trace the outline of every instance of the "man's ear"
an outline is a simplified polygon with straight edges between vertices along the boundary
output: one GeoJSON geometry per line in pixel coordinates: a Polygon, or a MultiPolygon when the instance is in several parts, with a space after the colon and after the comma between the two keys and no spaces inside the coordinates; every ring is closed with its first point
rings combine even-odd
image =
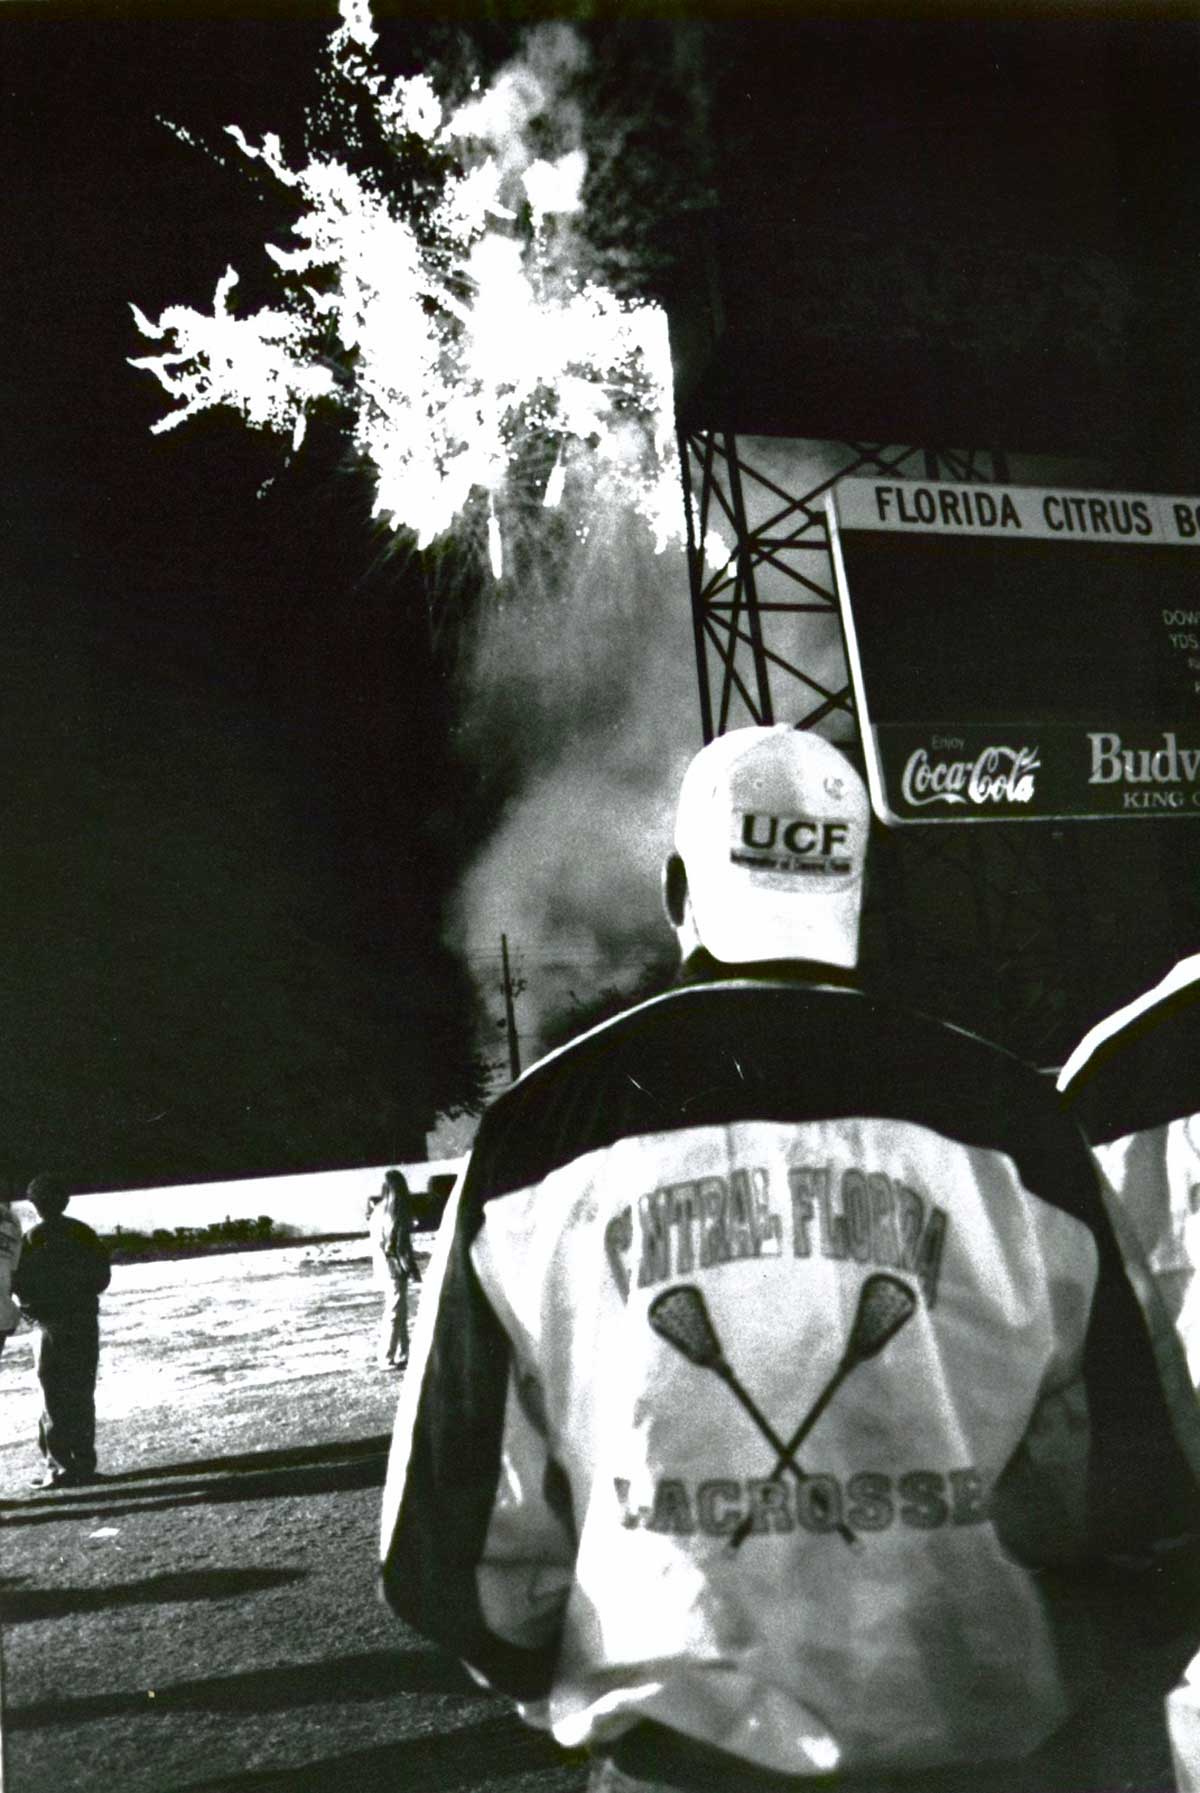
{"type": "Polygon", "coordinates": [[[683,860],[677,853],[671,853],[664,863],[662,879],[662,894],[664,910],[671,925],[677,929],[683,925],[688,889],[687,873],[683,860]]]}

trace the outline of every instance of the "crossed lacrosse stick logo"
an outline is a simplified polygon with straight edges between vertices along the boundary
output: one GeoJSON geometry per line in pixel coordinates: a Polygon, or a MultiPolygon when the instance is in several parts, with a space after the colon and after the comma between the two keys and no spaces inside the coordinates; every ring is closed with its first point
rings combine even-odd
{"type": "MultiPolygon", "coordinates": [[[[916,1297],[908,1284],[886,1273],[873,1273],[864,1280],[847,1344],[833,1374],[789,1439],[782,1440],[756,1405],[727,1360],[700,1288],[684,1283],[663,1291],[649,1304],[648,1317],[651,1328],[691,1362],[714,1372],[725,1382],[778,1456],[769,1480],[778,1481],[788,1469],[802,1485],[811,1479],[796,1461],[796,1453],[852,1370],[878,1354],[909,1320],[916,1308],[916,1297]]],[[[752,1520],[747,1515],[730,1536],[730,1548],[737,1549],[751,1530],[752,1520]]],[[[855,1533],[842,1521],[833,1528],[852,1546],[860,1543],[855,1533]]]]}

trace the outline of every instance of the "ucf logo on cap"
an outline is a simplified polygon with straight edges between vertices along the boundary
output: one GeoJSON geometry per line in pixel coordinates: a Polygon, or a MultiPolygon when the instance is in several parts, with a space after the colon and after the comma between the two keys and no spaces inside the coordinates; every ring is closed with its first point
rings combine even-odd
{"type": "Polygon", "coordinates": [[[822,877],[849,878],[856,867],[849,853],[851,824],[843,819],[780,815],[742,810],[732,816],[731,860],[734,864],[756,870],[822,877]]]}

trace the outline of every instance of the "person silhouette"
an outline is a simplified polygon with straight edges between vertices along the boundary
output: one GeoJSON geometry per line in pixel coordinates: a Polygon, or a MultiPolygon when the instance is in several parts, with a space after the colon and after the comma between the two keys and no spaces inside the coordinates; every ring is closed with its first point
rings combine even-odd
{"type": "Polygon", "coordinates": [[[380,1323],[377,1358],[380,1366],[400,1370],[407,1366],[409,1351],[408,1312],[409,1282],[422,1280],[413,1245],[413,1226],[411,1197],[407,1180],[396,1167],[385,1172],[381,1189],[370,1201],[368,1227],[372,1245],[376,1283],[384,1292],[384,1308],[380,1323]]]}
{"type": "Polygon", "coordinates": [[[65,1212],[71,1195],[68,1185],[57,1175],[43,1174],[33,1178],[26,1192],[40,1219],[26,1234],[13,1286],[22,1310],[36,1325],[35,1364],[44,1402],[37,1437],[45,1468],[36,1485],[46,1488],[69,1487],[97,1479],[95,1392],[99,1358],[99,1296],[110,1283],[111,1269],[107,1253],[95,1230],[65,1212]]]}

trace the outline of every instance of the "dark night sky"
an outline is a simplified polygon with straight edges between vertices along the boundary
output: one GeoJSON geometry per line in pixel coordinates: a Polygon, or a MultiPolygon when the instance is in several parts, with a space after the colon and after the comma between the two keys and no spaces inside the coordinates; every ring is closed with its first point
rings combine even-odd
{"type": "Polygon", "coordinates": [[[445,814],[463,797],[447,759],[446,682],[430,664],[420,582],[368,524],[368,495],[333,443],[317,440],[285,477],[279,445],[217,415],[161,438],[148,432],[168,404],[155,379],[126,365],[144,350],[128,302],[155,316],[169,301],[206,305],[227,262],[252,270],[281,223],[234,153],[225,166],[177,141],[158,120],[166,117],[218,146],[223,125],[279,130],[298,148],[326,19],[57,17],[51,8],[0,7],[0,154],[6,171],[0,280],[0,438],[5,446],[0,518],[5,794],[2,898],[0,1172],[21,1179],[51,1164],[95,1188],[376,1162],[421,1154],[438,1075],[451,1090],[469,1048],[470,1004],[438,940],[440,903],[451,880],[445,814]]]}
{"type": "MultiPolygon", "coordinates": [[[[177,141],[164,117],[220,148],[224,124],[280,133],[296,153],[335,7],[287,5],[254,23],[231,5],[218,12],[0,4],[0,156],[5,173],[0,258],[0,679],[5,778],[0,866],[0,1177],[57,1167],[93,1189],[369,1163],[420,1154],[434,1105],[464,1083],[473,1019],[465,978],[439,943],[444,903],[461,869],[462,842],[485,827],[498,793],[451,753],[456,700],[444,664],[432,661],[420,568],[385,550],[363,483],[322,431],[286,473],[280,446],[215,413],[162,437],[149,432],[168,402],[154,379],[126,363],[146,350],[128,306],[205,305],[228,263],[249,275],[287,223],[235,149],[222,161],[177,141]]],[[[1178,243],[1193,240],[1197,206],[1192,95],[1198,42],[1193,22],[1099,28],[1083,11],[1046,61],[1041,44],[960,35],[965,85],[921,31],[873,31],[861,62],[846,61],[838,29],[818,23],[781,58],[755,30],[734,29],[710,61],[724,82],[709,115],[739,223],[776,264],[787,240],[801,257],[844,232],[852,268],[859,240],[1037,243],[1054,251],[1072,231],[1085,249],[1125,258],[1147,294],[1148,327],[1106,344],[1132,395],[1168,394],[1195,441],[1195,356],[1179,353],[1147,383],[1136,361],[1149,344],[1194,338],[1194,256],[1177,281],[1178,243]],[[1013,109],[1010,62],[1037,103],[1013,109]]],[[[745,262],[742,277],[777,307],[759,340],[786,344],[795,315],[789,274],[745,262]]],[[[668,27],[641,36],[645,91],[676,54],[668,27]]],[[[386,42],[393,70],[437,30],[392,22],[386,42]]],[[[685,163],[663,110],[662,138],[628,140],[660,166],[685,163]]],[[[494,16],[474,34],[498,55],[516,28],[494,16]]],[[[637,60],[613,37],[606,70],[618,89],[637,60]]],[[[878,386],[862,356],[859,384],[873,403],[878,386]]],[[[838,404],[857,363],[837,362],[838,404]]],[[[1027,390],[1050,390],[1036,366],[1027,390]]]]}

